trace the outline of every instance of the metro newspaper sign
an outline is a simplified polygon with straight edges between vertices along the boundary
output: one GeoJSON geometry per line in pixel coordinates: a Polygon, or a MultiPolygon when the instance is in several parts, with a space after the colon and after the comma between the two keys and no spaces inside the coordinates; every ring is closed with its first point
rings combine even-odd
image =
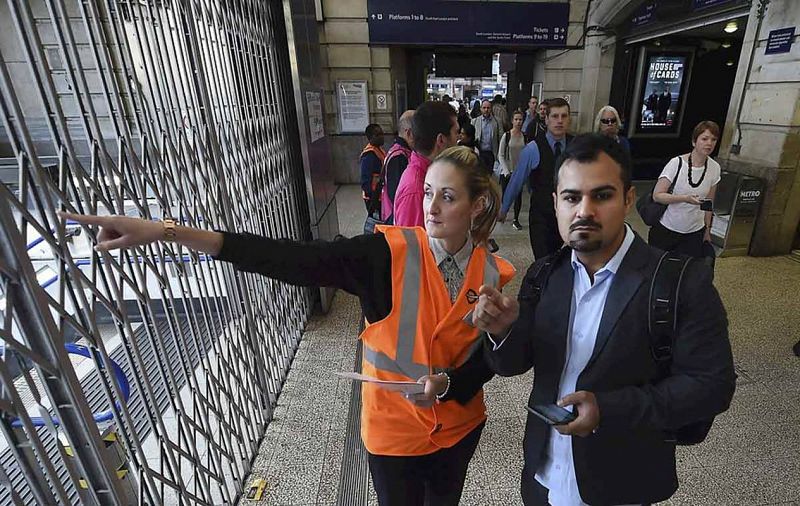
{"type": "Polygon", "coordinates": [[[368,0],[368,23],[371,43],[382,44],[427,45],[519,46],[536,47],[565,47],[569,17],[569,3],[482,2],[423,0],[368,0]]]}

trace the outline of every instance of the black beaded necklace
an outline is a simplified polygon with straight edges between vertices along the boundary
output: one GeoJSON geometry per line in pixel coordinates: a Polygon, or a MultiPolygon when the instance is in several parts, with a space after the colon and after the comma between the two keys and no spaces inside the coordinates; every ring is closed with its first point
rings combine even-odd
{"type": "Polygon", "coordinates": [[[706,159],[703,172],[700,178],[696,183],[692,181],[692,153],[689,153],[688,157],[688,165],[687,176],[689,185],[693,188],[699,187],[702,183],[706,175],[708,167],[708,156],[706,159]]]}

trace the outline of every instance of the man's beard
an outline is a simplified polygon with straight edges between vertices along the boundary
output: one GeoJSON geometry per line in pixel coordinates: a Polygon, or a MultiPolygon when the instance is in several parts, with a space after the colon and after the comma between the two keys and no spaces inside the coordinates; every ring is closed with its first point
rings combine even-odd
{"type": "Polygon", "coordinates": [[[582,253],[589,253],[597,251],[602,248],[602,240],[598,238],[594,239],[589,239],[589,234],[585,232],[578,233],[578,239],[570,239],[569,245],[574,251],[582,253]]]}
{"type": "MultiPolygon", "coordinates": [[[[569,245],[574,251],[582,253],[589,253],[597,251],[601,249],[603,245],[602,239],[598,238],[592,239],[589,232],[579,231],[577,239],[569,239],[569,245]]],[[[590,219],[583,220],[579,220],[570,226],[570,232],[579,227],[595,227],[598,231],[601,227],[600,224],[590,219]]]]}

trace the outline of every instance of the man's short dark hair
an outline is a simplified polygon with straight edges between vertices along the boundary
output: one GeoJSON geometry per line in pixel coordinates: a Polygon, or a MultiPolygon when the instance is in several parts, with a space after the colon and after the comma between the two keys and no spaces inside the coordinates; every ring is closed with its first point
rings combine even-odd
{"type": "Polygon", "coordinates": [[[558,97],[555,98],[550,98],[543,102],[546,104],[546,113],[549,117],[550,112],[552,108],[557,108],[566,107],[571,112],[570,104],[565,99],[558,97]]]}
{"type": "Polygon", "coordinates": [[[369,141],[370,140],[378,133],[378,132],[382,130],[382,128],[379,124],[373,123],[367,126],[365,130],[365,135],[369,141]]]}
{"type": "Polygon", "coordinates": [[[591,133],[576,136],[566,147],[561,165],[556,168],[554,184],[557,188],[560,168],[568,161],[575,161],[579,163],[589,163],[597,160],[601,152],[605,153],[621,167],[621,179],[626,193],[632,186],[632,164],[630,156],[615,139],[599,134],[591,133]]]}
{"type": "Polygon", "coordinates": [[[445,102],[428,101],[422,104],[417,108],[412,121],[412,129],[414,140],[416,150],[424,154],[428,154],[432,152],[436,144],[436,140],[439,134],[450,136],[453,123],[451,119],[456,117],[456,113],[452,106],[445,102]]]}
{"type": "Polygon", "coordinates": [[[492,102],[494,104],[502,104],[503,98],[504,97],[500,94],[496,94],[493,99],[492,102]]]}

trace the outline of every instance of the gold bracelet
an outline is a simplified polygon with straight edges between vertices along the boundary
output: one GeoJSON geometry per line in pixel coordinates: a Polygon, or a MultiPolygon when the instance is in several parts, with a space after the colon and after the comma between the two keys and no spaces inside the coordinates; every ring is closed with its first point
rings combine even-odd
{"type": "Polygon", "coordinates": [[[162,220],[162,222],[164,227],[163,232],[163,241],[168,242],[174,242],[176,238],[176,221],[171,218],[166,218],[162,220]]]}

